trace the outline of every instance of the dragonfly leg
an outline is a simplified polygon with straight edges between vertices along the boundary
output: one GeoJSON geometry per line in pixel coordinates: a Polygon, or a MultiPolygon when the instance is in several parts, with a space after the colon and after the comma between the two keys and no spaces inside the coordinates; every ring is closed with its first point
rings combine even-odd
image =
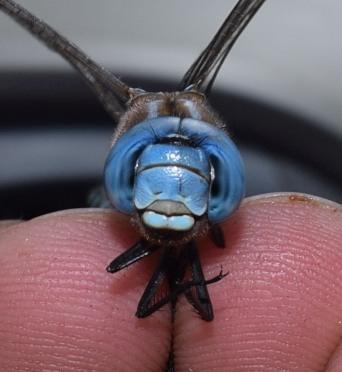
{"type": "Polygon", "coordinates": [[[211,239],[217,247],[221,248],[225,248],[225,239],[223,231],[220,225],[216,224],[215,224],[210,227],[210,233],[211,239]]]}
{"type": "Polygon", "coordinates": [[[187,291],[193,287],[198,286],[210,285],[219,281],[229,274],[227,273],[229,272],[223,273],[223,272],[222,268],[220,272],[220,273],[210,279],[205,279],[207,280],[202,279],[196,280],[189,280],[179,284],[173,284],[173,289],[171,293],[158,302],[158,304],[161,303],[165,304],[166,303],[171,301],[176,298],[180,295],[187,292],[187,291]]]}
{"type": "Polygon", "coordinates": [[[168,264],[167,259],[168,255],[167,252],[163,252],[160,261],[149,282],[139,302],[136,314],[137,318],[142,318],[146,317],[156,311],[164,305],[170,301],[155,301],[156,296],[158,291],[164,283],[167,276],[167,266],[168,264]]]}
{"type": "Polygon", "coordinates": [[[199,258],[197,249],[194,243],[189,243],[189,251],[191,263],[192,275],[192,279],[193,285],[189,290],[185,292],[187,298],[190,303],[195,309],[199,314],[203,320],[210,321],[214,318],[213,310],[209,294],[207,289],[207,285],[220,280],[228,274],[222,274],[222,270],[219,275],[211,279],[206,281],[202,270],[201,263],[199,258]]]}
{"type": "Polygon", "coordinates": [[[145,317],[160,309],[160,308],[169,303],[175,303],[179,294],[183,293],[189,286],[189,285],[183,290],[183,285],[179,285],[183,278],[186,270],[188,266],[188,262],[186,258],[186,250],[182,250],[179,254],[175,253],[173,249],[169,248],[170,249],[165,249],[159,263],[148,284],[139,302],[136,316],[140,318],[145,317]],[[165,285],[165,292],[161,291],[165,285]]]}
{"type": "Polygon", "coordinates": [[[184,293],[189,301],[204,320],[213,320],[213,313],[211,303],[206,285],[217,282],[228,274],[221,271],[218,275],[210,279],[206,280],[203,274],[196,247],[194,243],[190,243],[184,249],[182,253],[177,258],[173,255],[171,250],[166,250],[163,254],[160,261],[147,286],[138,305],[136,316],[140,318],[147,317],[168,303],[175,303],[178,296],[184,293]],[[192,279],[182,282],[184,275],[190,264],[192,272],[192,279]],[[166,294],[161,292],[162,285],[169,285],[170,289],[166,294]]]}
{"type": "Polygon", "coordinates": [[[128,266],[153,253],[159,246],[154,246],[143,240],[141,240],[135,244],[130,248],[117,257],[107,266],[106,270],[110,273],[114,273],[128,266]]]}

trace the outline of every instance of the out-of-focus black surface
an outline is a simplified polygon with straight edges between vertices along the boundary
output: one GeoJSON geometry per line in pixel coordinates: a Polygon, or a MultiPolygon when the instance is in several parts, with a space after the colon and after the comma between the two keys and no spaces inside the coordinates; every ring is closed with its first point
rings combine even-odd
{"type": "MultiPolygon", "coordinates": [[[[60,73],[13,73],[0,73],[0,218],[26,218],[61,209],[85,206],[89,189],[101,181],[103,162],[110,143],[110,137],[115,125],[107,115],[89,90],[76,75],[60,73]]],[[[294,191],[310,193],[342,202],[341,138],[325,130],[324,123],[314,123],[266,104],[226,92],[215,92],[209,99],[225,120],[234,139],[240,145],[247,169],[247,195],[278,191],[294,191]]],[[[176,85],[164,82],[133,78],[124,80],[134,86],[154,91],[175,89],[176,85]]]]}

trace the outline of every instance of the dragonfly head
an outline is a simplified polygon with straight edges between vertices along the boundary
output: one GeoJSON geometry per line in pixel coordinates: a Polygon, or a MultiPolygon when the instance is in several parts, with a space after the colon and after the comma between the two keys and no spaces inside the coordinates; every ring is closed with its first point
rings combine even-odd
{"type": "Polygon", "coordinates": [[[108,196],[113,206],[120,211],[132,215],[134,221],[145,238],[155,244],[183,244],[207,232],[209,224],[219,222],[228,217],[238,206],[244,194],[244,179],[243,166],[238,150],[225,132],[204,121],[173,116],[166,116],[146,120],[132,127],[116,141],[108,157],[105,168],[105,185],[108,196]]]}

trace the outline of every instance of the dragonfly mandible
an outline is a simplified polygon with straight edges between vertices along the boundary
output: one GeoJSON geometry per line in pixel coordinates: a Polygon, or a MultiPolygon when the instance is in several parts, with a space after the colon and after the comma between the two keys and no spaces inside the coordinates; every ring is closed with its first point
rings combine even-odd
{"type": "Polygon", "coordinates": [[[210,234],[217,247],[224,247],[224,235],[218,223],[229,217],[238,207],[244,195],[244,167],[238,150],[228,135],[224,123],[208,103],[207,99],[216,77],[229,52],[242,31],[256,13],[265,0],[239,0],[211,41],[187,71],[181,81],[178,92],[150,92],[128,86],[112,73],[95,62],[80,49],[48,25],[12,0],[0,0],[0,9],[6,13],[51,49],[63,57],[81,74],[109,114],[117,123],[111,148],[105,165],[104,184],[108,199],[115,209],[130,216],[133,224],[141,233],[141,240],[112,261],[107,268],[108,273],[114,273],[157,251],[161,251],[160,261],[139,302],[136,315],[144,318],[171,301],[172,305],[182,292],[203,320],[210,321],[214,316],[207,285],[218,281],[226,275],[222,271],[213,278],[205,279],[194,239],[210,234]],[[166,285],[169,289],[166,293],[161,290],[166,285]]]}

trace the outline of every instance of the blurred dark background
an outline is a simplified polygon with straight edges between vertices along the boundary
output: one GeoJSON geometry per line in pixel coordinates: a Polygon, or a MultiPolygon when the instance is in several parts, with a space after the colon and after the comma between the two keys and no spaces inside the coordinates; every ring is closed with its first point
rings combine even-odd
{"type": "MultiPolygon", "coordinates": [[[[315,22],[326,25],[325,35],[334,33],[336,9],[342,6],[336,1],[328,1],[322,12],[313,4],[309,10],[303,0],[299,0],[294,14],[281,4],[265,5],[265,11],[257,15],[227,62],[228,67],[222,71],[210,100],[226,121],[231,134],[240,147],[247,169],[247,195],[269,192],[290,191],[309,193],[342,202],[342,119],[341,96],[338,91],[342,85],[339,58],[342,51],[330,41],[320,44],[319,34],[313,34],[315,22]],[[278,25],[288,25],[285,29],[278,25]]],[[[102,169],[115,125],[80,78],[70,71],[63,62],[0,13],[0,218],[26,218],[61,209],[85,206],[89,191],[101,182],[102,169]]],[[[82,17],[77,18],[77,1],[69,5],[61,0],[57,9],[52,1],[31,0],[24,4],[76,42],[98,60],[109,66],[129,84],[154,91],[175,89],[180,77],[217,28],[229,8],[235,2],[219,1],[205,27],[199,23],[187,24],[188,11],[184,11],[179,20],[180,25],[176,30],[167,24],[150,24],[147,9],[131,18],[128,5],[121,1],[104,1],[100,8],[87,0],[82,8],[82,17]],[[92,18],[106,18],[110,7],[115,7],[113,15],[121,24],[108,22],[106,31],[92,18]],[[154,35],[156,26],[163,28],[158,36],[166,43],[157,42],[154,35]],[[129,27],[139,22],[139,28],[128,39],[129,27]],[[114,40],[101,38],[110,29],[114,40]],[[90,10],[100,13],[95,16],[90,10]],[[184,35],[178,35],[182,28],[184,35]]],[[[173,13],[171,8],[163,9],[154,1],[148,1],[155,11],[173,13]]],[[[194,19],[200,18],[206,3],[199,1],[194,19]]],[[[184,10],[184,5],[177,1],[172,6],[184,10]]]]}
{"type": "MultiPolygon", "coordinates": [[[[89,191],[101,182],[102,170],[115,124],[107,115],[92,94],[76,75],[59,73],[13,74],[0,75],[1,84],[0,93],[1,110],[0,157],[0,218],[27,218],[55,210],[85,206],[89,191]]],[[[240,147],[246,165],[247,181],[247,195],[279,191],[296,191],[314,194],[340,202],[342,197],[341,139],[332,133],[302,117],[296,116],[279,108],[234,93],[217,91],[211,98],[215,106],[226,120],[231,134],[240,147]]],[[[166,81],[155,81],[133,77],[125,81],[131,81],[150,90],[173,89],[175,85],[166,81]]]]}

